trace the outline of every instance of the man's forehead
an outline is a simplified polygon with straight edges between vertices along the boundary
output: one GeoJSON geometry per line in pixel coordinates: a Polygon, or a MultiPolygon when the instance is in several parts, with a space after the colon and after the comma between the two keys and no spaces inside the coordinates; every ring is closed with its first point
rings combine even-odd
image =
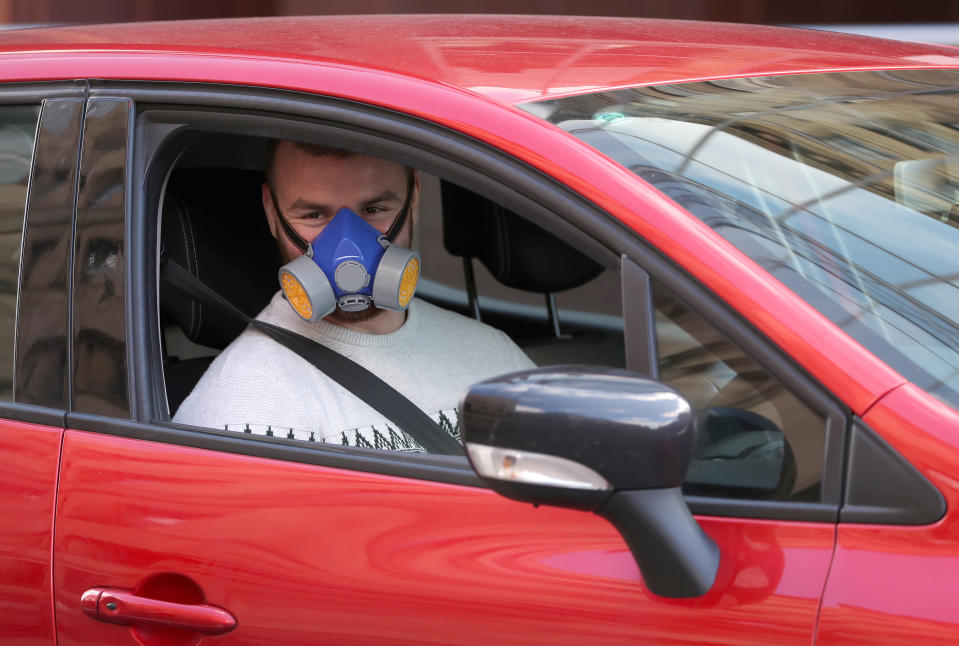
{"type": "Polygon", "coordinates": [[[379,172],[396,172],[404,175],[404,165],[382,158],[361,153],[332,148],[328,148],[289,141],[279,143],[276,153],[277,158],[284,158],[293,163],[307,163],[314,166],[334,166],[338,165],[356,168],[369,167],[379,172]]]}

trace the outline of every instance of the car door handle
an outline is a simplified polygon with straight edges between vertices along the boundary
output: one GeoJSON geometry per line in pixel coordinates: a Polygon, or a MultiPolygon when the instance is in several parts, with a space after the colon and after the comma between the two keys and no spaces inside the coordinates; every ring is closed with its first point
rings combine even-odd
{"type": "Polygon", "coordinates": [[[153,625],[179,628],[208,635],[224,634],[236,626],[236,619],[227,611],[215,606],[204,604],[184,604],[158,600],[139,596],[128,590],[95,587],[88,590],[81,596],[81,606],[87,615],[100,621],[124,625],[153,625]]]}

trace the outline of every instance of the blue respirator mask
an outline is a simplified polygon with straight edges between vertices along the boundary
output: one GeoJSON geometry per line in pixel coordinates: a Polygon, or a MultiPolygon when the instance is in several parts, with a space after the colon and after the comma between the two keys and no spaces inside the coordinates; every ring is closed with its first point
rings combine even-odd
{"type": "Polygon", "coordinates": [[[313,322],[331,313],[338,306],[345,311],[361,311],[371,306],[394,311],[403,311],[409,306],[419,278],[420,266],[419,254],[393,242],[406,223],[415,183],[411,175],[408,185],[407,196],[401,211],[385,236],[349,208],[340,209],[311,244],[306,242],[292,227],[281,213],[274,195],[273,201],[280,225],[287,237],[304,253],[279,269],[279,281],[286,298],[296,313],[305,320],[313,322]]]}

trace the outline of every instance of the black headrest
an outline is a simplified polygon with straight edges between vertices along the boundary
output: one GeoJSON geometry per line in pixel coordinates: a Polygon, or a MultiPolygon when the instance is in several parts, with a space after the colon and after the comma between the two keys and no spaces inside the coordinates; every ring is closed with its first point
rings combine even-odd
{"type": "Polygon", "coordinates": [[[496,203],[473,192],[453,184],[442,182],[442,194],[444,245],[450,253],[458,256],[478,258],[498,281],[508,286],[533,292],[548,293],[561,291],[582,285],[602,273],[603,267],[556,237],[496,203]]]}
{"type": "MultiPolygon", "coordinates": [[[[256,316],[279,288],[277,277],[280,261],[275,240],[270,233],[261,202],[262,173],[247,170],[202,168],[177,170],[172,173],[163,200],[161,239],[165,256],[176,261],[249,316],[256,316]]],[[[180,326],[190,340],[201,345],[223,348],[242,332],[244,325],[172,289],[161,288],[161,306],[164,313],[180,326]]]]}

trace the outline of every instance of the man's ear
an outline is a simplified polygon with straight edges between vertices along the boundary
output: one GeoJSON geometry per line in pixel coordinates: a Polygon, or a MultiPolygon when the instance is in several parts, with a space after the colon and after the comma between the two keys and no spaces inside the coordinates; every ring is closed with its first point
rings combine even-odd
{"type": "Polygon", "coordinates": [[[274,208],[271,190],[267,182],[263,182],[261,186],[261,200],[266,217],[272,236],[278,240],[277,221],[277,215],[274,208]]]}
{"type": "Polygon", "coordinates": [[[410,211],[414,225],[417,221],[419,212],[418,210],[419,200],[421,193],[421,188],[419,172],[417,169],[413,169],[412,173],[414,181],[414,193],[411,200],[410,211]]]}

